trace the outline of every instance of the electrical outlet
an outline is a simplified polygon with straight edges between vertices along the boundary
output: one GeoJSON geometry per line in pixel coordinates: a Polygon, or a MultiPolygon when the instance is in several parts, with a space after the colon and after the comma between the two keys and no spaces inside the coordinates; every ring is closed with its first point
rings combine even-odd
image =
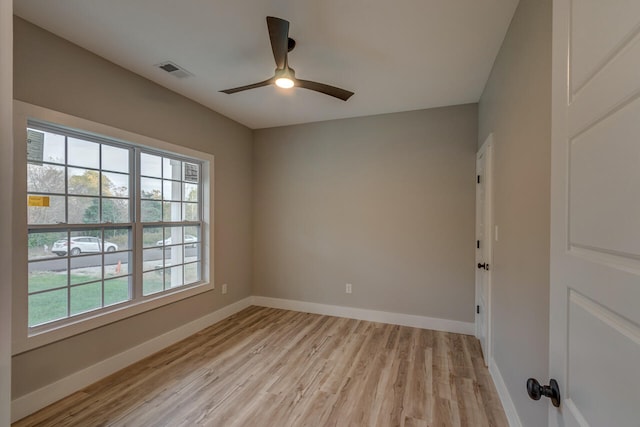
{"type": "Polygon", "coordinates": [[[347,283],[345,288],[345,292],[348,294],[351,294],[352,292],[352,285],[351,283],[347,283]]]}
{"type": "Polygon", "coordinates": [[[227,283],[223,283],[225,284],[222,284],[221,289],[222,294],[227,294],[227,283]]]}

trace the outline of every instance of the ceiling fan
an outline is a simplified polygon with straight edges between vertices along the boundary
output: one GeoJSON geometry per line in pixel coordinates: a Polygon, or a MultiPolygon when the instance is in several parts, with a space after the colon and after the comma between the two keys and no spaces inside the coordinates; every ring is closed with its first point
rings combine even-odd
{"type": "Polygon", "coordinates": [[[346,101],[354,94],[353,92],[325,84],[296,78],[294,69],[289,67],[287,58],[288,52],[292,51],[296,44],[295,40],[288,37],[289,27],[289,22],[279,18],[268,16],[266,19],[273,53],[276,64],[276,68],[274,76],[264,81],[244,86],[223,90],[221,92],[231,94],[246,90],[274,84],[282,88],[300,87],[318,92],[346,101]]]}

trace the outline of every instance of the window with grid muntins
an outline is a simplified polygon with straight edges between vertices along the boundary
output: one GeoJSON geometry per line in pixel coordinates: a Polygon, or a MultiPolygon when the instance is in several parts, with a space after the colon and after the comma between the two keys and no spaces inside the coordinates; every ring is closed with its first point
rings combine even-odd
{"type": "Polygon", "coordinates": [[[29,121],[27,132],[28,317],[28,326],[32,328],[61,324],[78,317],[93,315],[118,305],[124,305],[170,293],[177,288],[182,288],[200,283],[203,277],[202,162],[198,160],[46,124],[29,121]]]}
{"type": "Polygon", "coordinates": [[[143,226],[143,272],[142,287],[143,295],[148,295],[200,281],[201,262],[199,246],[201,232],[200,215],[200,188],[199,184],[200,168],[199,164],[170,157],[143,152],[139,155],[140,221],[143,226]],[[156,259],[158,251],[162,252],[162,258],[156,259]]]}

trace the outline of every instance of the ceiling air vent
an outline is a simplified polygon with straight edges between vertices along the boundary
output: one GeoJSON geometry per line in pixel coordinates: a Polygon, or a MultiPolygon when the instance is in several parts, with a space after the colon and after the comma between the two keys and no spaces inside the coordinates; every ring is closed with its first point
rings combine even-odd
{"type": "Polygon", "coordinates": [[[157,67],[178,78],[184,78],[189,77],[194,75],[185,69],[170,61],[166,61],[155,65],[158,66],[157,67]]]}

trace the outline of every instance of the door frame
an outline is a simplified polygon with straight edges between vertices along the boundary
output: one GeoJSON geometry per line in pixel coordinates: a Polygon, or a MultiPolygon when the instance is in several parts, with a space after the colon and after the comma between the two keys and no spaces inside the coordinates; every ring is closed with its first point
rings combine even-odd
{"type": "MultiPolygon", "coordinates": [[[[490,133],[478,150],[476,154],[476,168],[478,159],[481,155],[485,156],[484,190],[485,226],[485,238],[483,244],[489,256],[483,261],[492,265],[493,255],[493,229],[494,225],[493,220],[493,133],[490,133]]],[[[489,366],[492,356],[492,306],[491,302],[492,296],[492,268],[482,273],[485,274],[487,283],[486,289],[484,313],[486,338],[485,336],[486,347],[484,357],[486,366],[489,366]]],[[[480,294],[479,277],[480,271],[475,265],[478,261],[476,251],[476,256],[474,264],[475,274],[475,298],[476,308],[479,304],[480,294]]],[[[475,324],[475,336],[479,339],[480,325],[476,315],[475,324]]],[[[478,187],[476,187],[476,203],[478,199],[478,187]]],[[[476,213],[476,231],[478,225],[477,223],[478,219],[476,213]]],[[[477,231],[476,232],[476,241],[478,240],[477,231]]]]}
{"type": "MultiPolygon", "coordinates": [[[[5,206],[12,206],[13,144],[13,50],[13,2],[9,0],[0,0],[0,181],[4,184],[0,191],[0,203],[5,206]]],[[[11,255],[12,241],[12,233],[11,208],[0,211],[0,231],[4,237],[4,244],[0,250],[0,270],[2,274],[0,281],[0,426],[10,426],[11,397],[11,327],[12,259],[11,255]]]]}

